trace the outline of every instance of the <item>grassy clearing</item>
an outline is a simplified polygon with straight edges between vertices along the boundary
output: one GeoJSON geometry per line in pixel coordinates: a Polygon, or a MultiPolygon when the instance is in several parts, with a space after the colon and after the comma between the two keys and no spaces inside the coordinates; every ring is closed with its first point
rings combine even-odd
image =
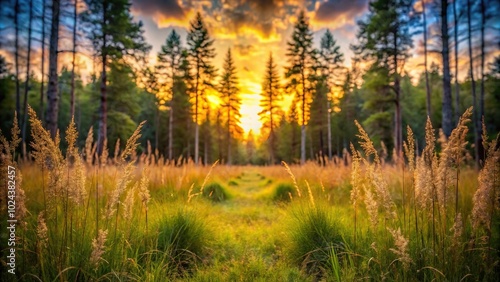
{"type": "MultiPolygon", "coordinates": [[[[92,155],[92,141],[81,151],[68,141],[70,150],[63,154],[45,132],[35,124],[35,162],[14,163],[11,148],[16,144],[2,140],[3,166],[14,165],[19,169],[18,185],[17,275],[10,280],[33,281],[107,280],[156,281],[174,280],[189,281],[350,281],[357,280],[430,281],[496,281],[498,274],[500,239],[498,210],[499,156],[496,144],[492,143],[483,169],[478,172],[459,162],[461,150],[446,150],[446,144],[441,144],[441,153],[429,148],[417,159],[407,157],[406,162],[393,164],[380,162],[367,136],[361,140],[362,150],[352,149],[353,156],[348,167],[341,162],[332,162],[323,167],[313,162],[300,166],[245,167],[196,166],[189,162],[178,165],[160,162],[152,152],[139,157],[133,154],[139,130],[132,136],[125,149],[114,158],[102,159],[92,155]]],[[[450,139],[453,148],[462,148],[450,139]]],[[[2,260],[7,256],[5,247],[2,251],[2,260]]],[[[5,220],[0,227],[6,231],[5,220]]]]}

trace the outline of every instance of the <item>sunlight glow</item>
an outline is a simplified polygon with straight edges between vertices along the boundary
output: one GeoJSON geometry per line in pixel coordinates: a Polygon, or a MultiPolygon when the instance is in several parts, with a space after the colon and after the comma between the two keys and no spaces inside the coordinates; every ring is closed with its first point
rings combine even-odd
{"type": "Polygon", "coordinates": [[[240,111],[241,115],[241,126],[244,131],[245,138],[247,136],[249,132],[251,129],[255,137],[256,136],[260,134],[260,129],[262,125],[261,121],[259,119],[258,113],[260,112],[262,108],[258,105],[253,105],[245,104],[245,101],[243,101],[240,111]]]}

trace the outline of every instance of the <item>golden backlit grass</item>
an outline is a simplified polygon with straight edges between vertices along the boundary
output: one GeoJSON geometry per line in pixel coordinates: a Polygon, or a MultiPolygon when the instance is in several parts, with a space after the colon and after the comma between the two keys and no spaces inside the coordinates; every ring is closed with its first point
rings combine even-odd
{"type": "Polygon", "coordinates": [[[144,155],[136,155],[135,150],[140,132],[140,127],[122,149],[116,149],[105,158],[96,156],[96,144],[89,137],[86,147],[82,149],[73,146],[77,133],[72,122],[63,141],[52,140],[31,111],[34,140],[32,145],[34,161],[14,162],[13,149],[19,141],[1,139],[2,165],[15,165],[24,179],[18,179],[19,228],[17,233],[18,253],[17,276],[11,280],[125,280],[154,281],[177,280],[200,281],[281,281],[349,280],[440,281],[478,280],[494,281],[498,271],[500,238],[498,229],[499,163],[500,155],[496,141],[487,141],[487,159],[479,172],[467,165],[464,135],[466,131],[467,111],[461,124],[447,142],[442,139],[437,152],[433,127],[428,123],[426,139],[428,143],[422,155],[416,154],[410,128],[405,146],[405,157],[393,162],[381,158],[366,133],[359,125],[361,146],[351,145],[351,154],[343,159],[334,159],[323,166],[311,161],[302,166],[285,164],[267,167],[211,165],[198,167],[191,161],[170,162],[148,149],[144,155]],[[59,151],[60,142],[68,142],[68,152],[59,151]]]}

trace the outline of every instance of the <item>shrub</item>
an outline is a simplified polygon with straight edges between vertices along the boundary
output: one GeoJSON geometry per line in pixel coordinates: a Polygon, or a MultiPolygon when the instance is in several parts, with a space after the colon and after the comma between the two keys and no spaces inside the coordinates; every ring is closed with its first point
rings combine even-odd
{"type": "Polygon", "coordinates": [[[218,183],[214,182],[205,186],[203,190],[203,196],[209,199],[214,202],[221,202],[227,200],[229,197],[229,193],[218,183]]]}
{"type": "Polygon", "coordinates": [[[235,181],[234,180],[230,180],[228,183],[229,186],[238,186],[239,184],[235,181]]]}
{"type": "Polygon", "coordinates": [[[291,184],[287,183],[280,183],[275,187],[274,192],[272,196],[273,201],[276,202],[290,202],[291,200],[290,194],[294,198],[296,195],[296,191],[295,187],[291,184]]]}
{"type": "Polygon", "coordinates": [[[179,210],[175,215],[165,218],[160,224],[157,242],[157,248],[163,256],[161,258],[166,265],[167,272],[171,275],[183,275],[191,272],[194,266],[198,263],[205,253],[208,243],[207,228],[204,222],[193,211],[179,210]]]}
{"type": "Polygon", "coordinates": [[[316,276],[318,279],[324,277],[328,271],[338,268],[337,264],[340,260],[336,256],[345,250],[345,245],[339,229],[339,224],[331,217],[329,212],[325,207],[319,206],[314,208],[302,207],[293,213],[292,222],[288,232],[288,239],[289,245],[287,249],[288,256],[292,262],[298,265],[306,274],[316,276]]]}

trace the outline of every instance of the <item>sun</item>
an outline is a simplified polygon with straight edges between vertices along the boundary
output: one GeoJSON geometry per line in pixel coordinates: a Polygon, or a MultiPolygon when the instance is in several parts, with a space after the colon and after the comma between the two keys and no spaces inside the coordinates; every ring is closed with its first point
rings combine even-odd
{"type": "Polygon", "coordinates": [[[254,136],[259,135],[262,124],[259,118],[258,113],[263,109],[259,105],[255,105],[245,104],[244,100],[240,109],[241,118],[239,123],[244,131],[245,137],[249,135],[247,134],[251,131],[253,132],[254,136]]]}

